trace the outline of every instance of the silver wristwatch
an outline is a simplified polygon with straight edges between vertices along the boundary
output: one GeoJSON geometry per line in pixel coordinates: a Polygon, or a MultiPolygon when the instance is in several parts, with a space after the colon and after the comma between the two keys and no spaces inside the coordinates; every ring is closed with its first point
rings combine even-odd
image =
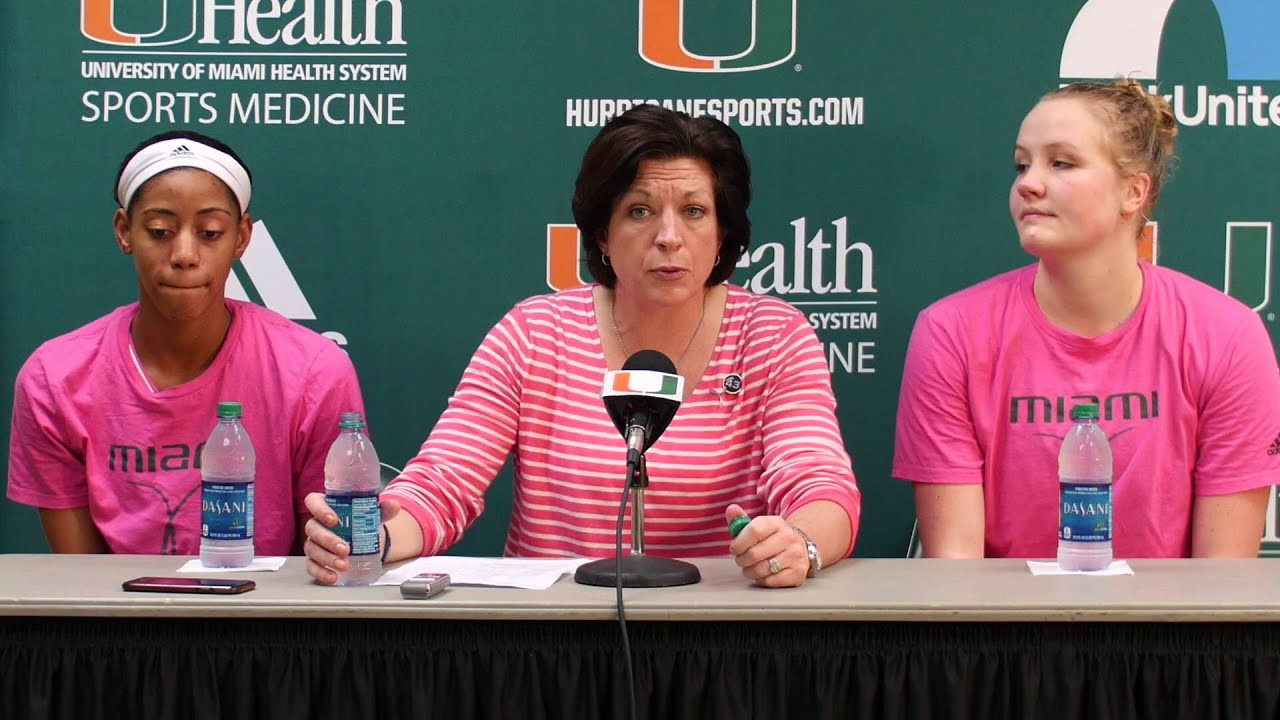
{"type": "Polygon", "coordinates": [[[807,577],[812,578],[818,575],[822,568],[822,563],[820,554],[816,545],[807,533],[799,527],[792,525],[792,529],[799,535],[805,544],[809,563],[809,569],[807,573],[807,577]]]}

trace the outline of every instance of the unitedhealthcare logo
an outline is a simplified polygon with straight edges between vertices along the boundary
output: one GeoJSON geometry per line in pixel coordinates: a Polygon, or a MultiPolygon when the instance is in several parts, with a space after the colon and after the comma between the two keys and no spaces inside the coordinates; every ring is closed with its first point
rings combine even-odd
{"type": "MultiPolygon", "coordinates": [[[[1079,10],[1066,39],[1061,56],[1060,77],[1065,78],[1088,78],[1109,79],[1119,75],[1139,79],[1155,79],[1163,30],[1170,10],[1176,0],[1090,0],[1079,10]]],[[[1226,49],[1228,78],[1232,80],[1280,80],[1280,53],[1276,52],[1274,39],[1280,31],[1280,3],[1263,0],[1211,0],[1220,18],[1226,49]]]]}
{"type": "MultiPolygon", "coordinates": [[[[252,303],[240,274],[242,270],[260,297],[262,305],[292,320],[315,320],[316,316],[296,279],[285,261],[269,231],[262,221],[256,221],[253,226],[251,240],[240,261],[240,267],[235,267],[228,277],[225,292],[226,296],[233,299],[252,303]]],[[[321,333],[344,347],[347,343],[345,336],[335,330],[321,333]]]]}
{"type": "Polygon", "coordinates": [[[772,67],[785,62],[793,56],[796,48],[796,21],[798,0],[751,0],[751,31],[742,51],[735,54],[717,56],[696,54],[686,49],[685,40],[689,29],[685,22],[685,0],[639,0],[639,54],[648,63],[666,69],[687,72],[720,73],[752,71],[772,67]]]}
{"type": "MultiPolygon", "coordinates": [[[[1235,82],[1234,92],[1217,92],[1208,85],[1166,85],[1159,88],[1172,107],[1181,126],[1262,127],[1280,127],[1280,96],[1270,96],[1263,85],[1242,83],[1280,80],[1280,54],[1274,50],[1274,38],[1280,34],[1280,3],[1267,0],[1211,0],[1220,20],[1226,52],[1227,80],[1235,82]]],[[[1142,80],[1158,79],[1158,64],[1166,21],[1175,0],[1090,0],[1080,9],[1064,41],[1058,76],[1065,81],[1075,79],[1109,79],[1119,76],[1142,80]]]]}

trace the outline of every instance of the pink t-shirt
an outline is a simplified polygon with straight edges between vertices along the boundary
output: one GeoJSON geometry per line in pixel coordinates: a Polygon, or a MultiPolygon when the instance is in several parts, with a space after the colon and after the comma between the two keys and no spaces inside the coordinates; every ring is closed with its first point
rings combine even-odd
{"type": "Polygon", "coordinates": [[[1110,440],[1114,459],[1113,516],[1114,553],[1121,558],[1190,556],[1192,503],[1196,496],[1228,494],[1276,484],[1280,476],[1280,374],[1270,340],[1257,314],[1227,295],[1176,271],[1143,263],[1143,293],[1136,311],[1121,327],[1095,338],[1082,338],[1050,324],[1033,297],[1034,265],[1006,273],[943,299],[920,313],[908,349],[898,412],[893,476],[921,483],[983,484],[985,500],[985,554],[989,557],[1052,557],[1056,553],[1058,513],[1057,457],[1075,403],[1096,402],[1100,407],[1100,424],[1110,440]]]}
{"type": "MultiPolygon", "coordinates": [[[[424,554],[439,553],[458,539],[484,508],[484,493],[510,453],[515,455],[514,510],[505,551],[506,555],[606,557],[614,552],[616,520],[625,473],[626,445],[599,398],[606,369],[590,286],[534,298],[521,302],[492,329],[476,352],[448,406],[417,455],[383,495],[400,499],[424,530],[424,554]]],[[[727,555],[730,541],[723,514],[729,503],[740,503],[749,514],[788,514],[812,501],[829,500],[844,508],[857,535],[860,496],[834,413],[835,404],[826,360],[814,333],[801,313],[778,299],[754,295],[730,285],[718,339],[705,374],[647,456],[651,484],[645,494],[646,553],[661,556],[727,555]]],[[[630,544],[630,513],[624,524],[624,544],[630,544]]]]}
{"type": "Polygon", "coordinates": [[[214,362],[195,380],[154,393],[133,360],[129,330],[139,305],[132,304],[39,347],[21,368],[16,383],[8,473],[8,497],[16,502],[48,509],[87,507],[112,553],[192,555],[198,553],[201,519],[199,453],[215,424],[218,401],[243,402],[244,423],[256,453],[254,537],[257,555],[284,555],[294,548],[305,494],[323,489],[323,464],[343,411],[364,409],[351,360],[333,342],[258,305],[227,300],[233,318],[226,339],[214,362]]]}

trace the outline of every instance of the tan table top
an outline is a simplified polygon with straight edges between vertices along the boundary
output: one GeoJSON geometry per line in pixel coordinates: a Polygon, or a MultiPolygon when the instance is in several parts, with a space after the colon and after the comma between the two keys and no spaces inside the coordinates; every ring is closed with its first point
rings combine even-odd
{"type": "MultiPolygon", "coordinates": [[[[1273,560],[1132,560],[1135,575],[1111,577],[1032,576],[1023,560],[929,560],[847,559],[799,589],[771,590],[751,586],[726,557],[695,560],[704,581],[689,587],[625,590],[627,618],[639,621],[1163,621],[1167,622],[1280,621],[1280,562],[1273,560]]],[[[404,600],[395,586],[350,588],[317,586],[309,580],[303,558],[291,557],[280,571],[218,575],[256,580],[256,590],[239,595],[196,595],[123,592],[121,582],[141,575],[170,576],[189,558],[170,556],[0,555],[0,616],[304,618],[421,618],[511,620],[614,620],[615,590],[578,585],[567,575],[547,591],[455,586],[431,600],[404,600]]]]}

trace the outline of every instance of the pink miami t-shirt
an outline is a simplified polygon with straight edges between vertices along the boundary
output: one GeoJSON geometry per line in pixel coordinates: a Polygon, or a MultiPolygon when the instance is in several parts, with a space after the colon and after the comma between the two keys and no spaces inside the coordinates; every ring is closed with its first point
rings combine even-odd
{"type": "Polygon", "coordinates": [[[16,502],[48,509],[87,507],[112,553],[195,555],[200,543],[200,452],[216,422],[216,406],[221,400],[243,403],[243,421],[256,453],[254,524],[256,554],[283,555],[294,549],[305,494],[323,489],[323,464],[343,411],[364,411],[357,379],[349,357],[332,341],[255,304],[226,301],[233,318],[224,344],[210,367],[190,382],[154,393],[133,360],[129,330],[139,305],[127,305],[77,330],[44,343],[23,365],[16,382],[8,472],[8,497],[16,502]]]}
{"type": "Polygon", "coordinates": [[[1233,298],[1176,271],[1143,263],[1143,292],[1135,313],[1121,327],[1095,338],[1083,338],[1050,324],[1032,294],[1036,265],[1008,272],[943,299],[920,313],[908,348],[897,419],[893,477],[921,483],[983,484],[985,508],[985,553],[987,557],[1053,557],[1056,552],[1058,516],[1057,455],[1070,424],[1069,413],[1075,403],[1096,402],[1114,457],[1113,514],[1114,553],[1120,558],[1187,557],[1191,551],[1191,514],[1194,497],[1228,494],[1276,484],[1280,477],[1280,377],[1271,341],[1258,316],[1233,298]]]}

